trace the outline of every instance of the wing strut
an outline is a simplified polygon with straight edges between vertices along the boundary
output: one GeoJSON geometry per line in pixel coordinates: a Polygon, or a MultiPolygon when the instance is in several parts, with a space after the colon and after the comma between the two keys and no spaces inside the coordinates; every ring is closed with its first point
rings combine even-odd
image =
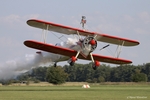
{"type": "Polygon", "coordinates": [[[125,41],[123,41],[121,45],[118,45],[115,53],[116,58],[119,58],[120,54],[122,50],[123,44],[124,46],[125,41]]]}
{"type": "Polygon", "coordinates": [[[81,38],[79,31],[77,31],[77,34],[79,38],[77,39],[82,40],[82,36],[81,38]]]}
{"type": "Polygon", "coordinates": [[[45,24],[46,25],[46,29],[45,31],[44,26],[42,32],[42,37],[41,42],[42,40],[45,44],[46,42],[47,34],[49,29],[49,25],[45,24]]]}

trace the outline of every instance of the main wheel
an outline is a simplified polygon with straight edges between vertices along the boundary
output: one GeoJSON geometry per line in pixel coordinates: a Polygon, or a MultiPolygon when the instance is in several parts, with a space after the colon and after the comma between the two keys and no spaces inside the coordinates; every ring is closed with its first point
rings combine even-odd
{"type": "Polygon", "coordinates": [[[69,63],[71,65],[69,66],[73,66],[75,62],[72,61],[69,63]]]}
{"type": "Polygon", "coordinates": [[[97,61],[95,61],[92,65],[92,67],[95,71],[100,65],[101,64],[97,61]]]}
{"type": "Polygon", "coordinates": [[[55,67],[57,67],[57,63],[55,61],[54,66],[55,67]]]}
{"type": "Polygon", "coordinates": [[[95,71],[97,68],[96,66],[92,66],[92,67],[95,71]]]}
{"type": "Polygon", "coordinates": [[[72,56],[68,61],[68,63],[71,65],[69,66],[73,66],[75,62],[77,59],[76,57],[72,56]]]}

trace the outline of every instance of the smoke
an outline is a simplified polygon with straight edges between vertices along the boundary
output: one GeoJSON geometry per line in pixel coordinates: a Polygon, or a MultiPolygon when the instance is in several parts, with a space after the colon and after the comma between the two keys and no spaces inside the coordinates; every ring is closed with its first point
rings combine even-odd
{"type": "MultiPolygon", "coordinates": [[[[57,61],[60,57],[61,55],[51,53],[47,52],[40,51],[40,53],[30,54],[26,54],[24,57],[20,58],[15,58],[17,59],[7,61],[2,64],[0,62],[0,81],[3,80],[7,80],[15,78],[19,75],[20,75],[32,69],[33,68],[39,67],[42,64],[53,63],[51,62],[57,61]]],[[[57,43],[58,46],[69,47],[74,44],[75,44],[76,40],[69,38],[68,39],[66,42],[57,43]]]]}
{"type": "Polygon", "coordinates": [[[0,64],[0,80],[7,80],[12,79],[19,75],[21,75],[21,74],[26,72],[32,69],[33,68],[38,67],[42,64],[48,63],[53,61],[54,60],[55,60],[56,56],[54,58],[54,54],[45,52],[41,52],[41,54],[26,54],[24,57],[15,59],[13,60],[6,61],[4,64],[0,64]],[[53,58],[55,59],[51,59],[52,58],[53,58]]]}

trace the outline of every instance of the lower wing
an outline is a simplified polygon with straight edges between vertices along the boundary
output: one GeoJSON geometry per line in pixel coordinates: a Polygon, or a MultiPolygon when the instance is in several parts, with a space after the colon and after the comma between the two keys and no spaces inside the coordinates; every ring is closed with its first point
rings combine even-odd
{"type": "MultiPolygon", "coordinates": [[[[69,49],[70,48],[65,48],[58,46],[56,46],[49,44],[44,43],[31,40],[28,40],[23,43],[28,47],[44,51],[58,54],[70,57],[75,56],[77,53],[77,51],[69,49]]],[[[107,63],[118,64],[128,64],[132,63],[132,61],[119,58],[109,57],[110,56],[105,56],[94,54],[93,55],[94,60],[95,60],[107,63]]],[[[78,57],[79,59],[90,60],[91,60],[90,56],[91,55],[87,56],[87,58],[83,57],[80,53],[78,57]]]]}

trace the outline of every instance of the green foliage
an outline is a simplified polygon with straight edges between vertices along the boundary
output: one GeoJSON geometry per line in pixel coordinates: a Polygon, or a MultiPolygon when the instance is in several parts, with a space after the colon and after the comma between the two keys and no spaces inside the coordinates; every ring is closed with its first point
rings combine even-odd
{"type": "Polygon", "coordinates": [[[132,81],[135,82],[147,82],[147,75],[143,73],[136,73],[132,75],[132,81]]]}
{"type": "Polygon", "coordinates": [[[56,84],[60,84],[65,83],[66,77],[67,79],[68,74],[63,71],[65,70],[61,67],[57,67],[59,66],[55,67],[49,67],[46,74],[46,80],[50,83],[56,84]]]}
{"type": "Polygon", "coordinates": [[[30,83],[29,78],[26,83],[26,85],[29,85],[30,83]]]}
{"type": "Polygon", "coordinates": [[[121,66],[120,66],[112,68],[111,74],[110,77],[110,81],[113,82],[131,82],[131,77],[134,72],[134,68],[136,68],[132,65],[123,65],[121,66]]]}
{"type": "Polygon", "coordinates": [[[84,81],[91,83],[100,82],[109,81],[111,69],[110,66],[102,65],[98,68],[96,69],[98,70],[93,70],[91,67],[91,63],[87,64],[76,64],[72,67],[66,65],[64,66],[65,72],[69,74],[69,75],[66,81],[76,82],[74,81],[81,82],[86,82],[84,81]]]}
{"type": "MultiPolygon", "coordinates": [[[[136,66],[132,65],[125,65],[114,67],[112,67],[108,65],[103,64],[95,70],[94,71],[91,67],[91,63],[87,64],[75,64],[74,66],[70,66],[66,65],[62,67],[40,67],[36,68],[31,71],[24,74],[18,77],[17,78],[17,79],[19,82],[28,80],[33,81],[36,83],[40,82],[41,81],[47,81],[54,84],[60,84],[66,82],[64,81],[71,82],[87,82],[91,83],[110,82],[142,82],[140,81],[148,82],[146,81],[150,82],[150,63],[145,64],[136,66]]],[[[1,82],[2,83],[7,85],[8,84],[14,83],[14,80],[10,80],[4,81],[6,80],[0,80],[1,82]]]]}
{"type": "Polygon", "coordinates": [[[29,76],[30,78],[30,75],[26,73],[24,74],[23,74],[17,77],[17,79],[21,81],[25,81],[28,80],[29,76]]]}
{"type": "Polygon", "coordinates": [[[46,81],[45,77],[46,79],[46,75],[48,67],[39,67],[34,69],[33,69],[31,74],[30,77],[34,77],[36,79],[40,81],[46,81]]]}
{"type": "Polygon", "coordinates": [[[103,82],[105,82],[105,78],[102,76],[100,76],[97,80],[98,83],[103,82]]]}
{"type": "Polygon", "coordinates": [[[107,65],[103,64],[96,70],[94,70],[91,68],[91,64],[90,63],[88,64],[75,64],[75,66],[71,67],[66,65],[64,66],[65,72],[69,74],[69,76],[66,81],[68,81],[75,82],[73,81],[81,82],[85,81],[91,83],[93,83],[98,82],[96,83],[103,82],[133,82],[138,82],[145,81],[143,82],[150,81],[150,65],[149,63],[144,65],[140,65],[136,66],[132,65],[124,65],[115,67],[111,67],[107,65]],[[137,77],[139,78],[136,78],[137,77]]]}
{"type": "Polygon", "coordinates": [[[39,83],[40,81],[36,79],[35,78],[34,83],[39,83]]]}
{"type": "Polygon", "coordinates": [[[145,65],[141,66],[142,67],[141,72],[146,74],[147,75],[147,79],[149,83],[150,81],[150,63],[146,63],[148,64],[143,64],[145,65]]]}

